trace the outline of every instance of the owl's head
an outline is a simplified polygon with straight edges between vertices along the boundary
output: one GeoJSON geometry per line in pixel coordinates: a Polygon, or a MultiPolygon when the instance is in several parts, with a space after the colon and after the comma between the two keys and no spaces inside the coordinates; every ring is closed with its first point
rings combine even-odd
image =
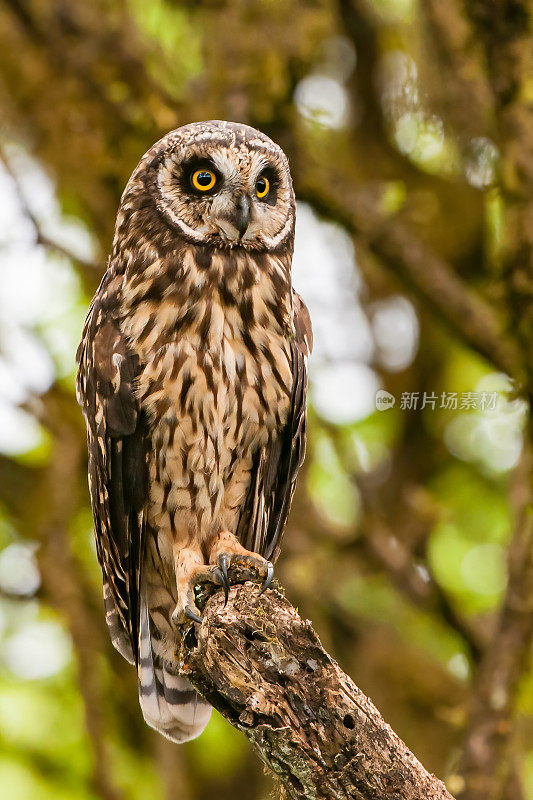
{"type": "MultiPolygon", "coordinates": [[[[153,201],[157,210],[176,233],[190,242],[224,248],[242,247],[247,250],[272,251],[293,238],[295,209],[293,188],[287,160],[282,150],[264,134],[246,125],[219,121],[210,121],[191,124],[171,132],[153,146],[143,158],[133,175],[129,185],[138,197],[141,190],[143,203],[153,201]]],[[[128,187],[123,198],[123,207],[128,201],[128,187]]]]}

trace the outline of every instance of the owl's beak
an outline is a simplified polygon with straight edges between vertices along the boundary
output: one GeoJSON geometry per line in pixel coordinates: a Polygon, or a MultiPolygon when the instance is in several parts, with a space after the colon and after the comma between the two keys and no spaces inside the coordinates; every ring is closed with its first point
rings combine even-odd
{"type": "Polygon", "coordinates": [[[251,203],[249,196],[245,194],[237,196],[234,213],[231,221],[239,233],[241,239],[243,237],[248,227],[250,219],[251,203]]]}

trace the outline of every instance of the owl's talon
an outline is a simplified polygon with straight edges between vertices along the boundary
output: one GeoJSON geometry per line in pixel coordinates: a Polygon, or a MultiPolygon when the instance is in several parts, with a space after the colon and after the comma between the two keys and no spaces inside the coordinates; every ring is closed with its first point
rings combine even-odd
{"type": "Polygon", "coordinates": [[[269,561],[266,562],[267,570],[267,574],[262,585],[261,589],[259,594],[262,595],[269,587],[271,583],[273,578],[274,570],[273,564],[269,561]]]}
{"type": "Polygon", "coordinates": [[[201,616],[200,616],[190,607],[188,606],[184,608],[184,613],[186,617],[197,623],[201,623],[202,621],[201,616]]]}
{"type": "Polygon", "coordinates": [[[188,618],[189,619],[198,623],[202,622],[201,616],[190,605],[180,606],[182,605],[177,605],[171,616],[171,620],[176,627],[182,626],[188,618]]]}
{"type": "Polygon", "coordinates": [[[225,601],[224,605],[226,605],[228,600],[229,594],[229,582],[226,569],[225,573],[218,567],[214,570],[214,574],[222,587],[224,591],[225,601]]]}
{"type": "Polygon", "coordinates": [[[178,604],[171,615],[171,619],[174,625],[178,628],[184,624],[188,619],[198,623],[202,621],[199,611],[196,607],[189,603],[182,605],[178,604]]]}
{"type": "MultiPolygon", "coordinates": [[[[215,558],[219,568],[217,571],[220,575],[220,582],[224,589],[225,597],[225,604],[227,603],[229,590],[231,584],[228,573],[228,567],[240,565],[244,568],[250,567],[253,572],[258,573],[258,577],[263,579],[260,592],[261,595],[270,585],[272,581],[274,572],[273,564],[262,557],[251,552],[222,552],[215,558]]],[[[242,582],[242,580],[254,580],[250,577],[244,577],[241,575],[236,582],[242,582]]]]}
{"type": "Polygon", "coordinates": [[[228,574],[228,558],[226,554],[222,553],[218,558],[218,563],[221,575],[221,585],[223,586],[225,598],[225,602],[224,605],[226,605],[228,600],[229,594],[229,590],[230,586],[228,574]]]}
{"type": "Polygon", "coordinates": [[[261,556],[253,554],[248,554],[244,556],[237,555],[234,560],[237,562],[241,562],[244,564],[249,564],[252,568],[258,572],[258,576],[260,577],[264,576],[263,582],[261,586],[260,595],[269,587],[272,581],[274,572],[273,564],[265,559],[261,556]]]}

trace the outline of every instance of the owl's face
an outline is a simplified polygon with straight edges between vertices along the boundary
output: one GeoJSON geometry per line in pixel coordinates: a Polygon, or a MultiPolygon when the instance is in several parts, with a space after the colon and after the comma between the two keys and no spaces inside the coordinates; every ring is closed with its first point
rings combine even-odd
{"type": "Polygon", "coordinates": [[[149,178],[144,184],[155,197],[157,209],[180,235],[189,241],[224,248],[242,247],[247,250],[273,250],[294,234],[294,196],[287,159],[279,147],[261,132],[244,125],[214,121],[188,125],[167,135],[148,152],[139,167],[149,178]]]}

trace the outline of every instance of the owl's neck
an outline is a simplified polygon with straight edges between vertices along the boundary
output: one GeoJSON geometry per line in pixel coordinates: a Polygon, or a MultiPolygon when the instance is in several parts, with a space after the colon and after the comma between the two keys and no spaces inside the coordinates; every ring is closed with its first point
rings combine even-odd
{"type": "Polygon", "coordinates": [[[145,255],[142,263],[132,261],[124,275],[122,291],[122,317],[127,335],[142,351],[149,352],[185,337],[199,348],[212,349],[222,345],[224,337],[245,340],[251,348],[254,332],[260,341],[263,330],[282,336],[289,336],[292,330],[292,291],[290,277],[290,256],[232,250],[226,251],[188,246],[159,258],[154,252],[151,262],[145,255]]]}

